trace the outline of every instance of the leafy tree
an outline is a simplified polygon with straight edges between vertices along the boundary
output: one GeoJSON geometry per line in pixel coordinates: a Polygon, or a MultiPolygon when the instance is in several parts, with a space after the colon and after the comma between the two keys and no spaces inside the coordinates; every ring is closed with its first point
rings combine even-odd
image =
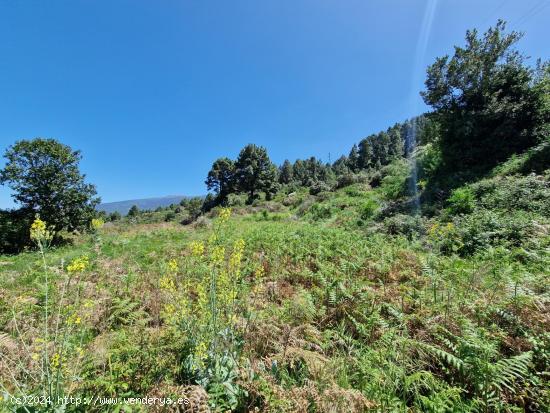
{"type": "Polygon", "coordinates": [[[208,193],[203,200],[202,206],[201,207],[201,211],[202,213],[206,213],[213,209],[215,207],[219,205],[219,202],[217,198],[213,194],[209,193],[208,193]]]}
{"type": "Polygon", "coordinates": [[[223,204],[226,203],[228,195],[232,192],[234,182],[235,166],[233,161],[225,157],[218,159],[214,162],[205,182],[207,186],[208,190],[214,190],[217,195],[218,202],[223,204]]]}
{"type": "Polygon", "coordinates": [[[248,201],[250,204],[256,197],[258,192],[264,191],[268,199],[276,192],[277,170],[275,166],[270,160],[265,148],[251,144],[249,144],[241,150],[235,165],[235,171],[236,183],[240,191],[247,192],[249,196],[248,201]]]}
{"type": "Polygon", "coordinates": [[[127,215],[130,217],[136,217],[139,213],[139,207],[138,209],[137,205],[133,205],[130,209],[127,215]]]}
{"type": "Polygon", "coordinates": [[[18,209],[16,210],[0,210],[0,253],[18,253],[27,245],[31,242],[29,234],[29,229],[33,220],[33,215],[22,209],[18,209]]]}
{"type": "Polygon", "coordinates": [[[513,48],[522,35],[517,32],[505,33],[505,23],[499,20],[495,27],[490,28],[481,38],[476,30],[466,31],[466,47],[455,47],[454,55],[437,58],[427,71],[426,90],[421,93],[425,102],[435,110],[441,127],[440,147],[443,159],[449,169],[468,170],[475,168],[482,170],[489,168],[510,155],[524,150],[533,145],[548,132],[548,124],[550,120],[550,109],[547,96],[541,84],[548,81],[548,69],[541,70],[542,76],[536,76],[536,71],[525,65],[525,58],[513,48]]]}
{"type": "Polygon", "coordinates": [[[14,192],[13,197],[21,206],[23,210],[32,215],[37,214],[57,232],[63,229],[74,230],[87,228],[90,221],[96,214],[95,207],[100,201],[96,194],[95,186],[85,182],[85,176],[79,172],[80,151],[74,151],[70,147],[52,139],[37,138],[32,140],[22,140],[9,147],[4,155],[7,160],[5,167],[0,172],[0,183],[8,185],[14,192]]]}
{"type": "Polygon", "coordinates": [[[285,160],[281,166],[279,172],[279,182],[282,184],[289,184],[292,182],[293,178],[293,167],[289,160],[285,160]]]}

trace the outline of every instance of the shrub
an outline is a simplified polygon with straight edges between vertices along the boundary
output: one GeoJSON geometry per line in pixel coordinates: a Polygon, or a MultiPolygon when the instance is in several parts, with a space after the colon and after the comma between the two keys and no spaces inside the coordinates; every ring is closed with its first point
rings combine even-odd
{"type": "Polygon", "coordinates": [[[361,219],[366,220],[373,218],[376,212],[379,208],[379,204],[375,199],[371,198],[370,198],[365,201],[361,208],[361,219]]]}
{"type": "Polygon", "coordinates": [[[322,192],[330,191],[331,187],[326,183],[321,181],[317,181],[311,185],[309,189],[309,193],[312,195],[316,195],[322,192]]]}
{"type": "Polygon", "coordinates": [[[328,205],[318,204],[319,203],[315,203],[310,207],[308,212],[312,220],[316,221],[318,220],[322,220],[330,218],[332,216],[333,212],[332,208],[328,205]]]}
{"type": "Polygon", "coordinates": [[[550,216],[550,184],[547,178],[534,174],[526,176],[513,176],[484,180],[472,185],[472,189],[477,197],[480,199],[480,204],[486,208],[500,209],[508,211],[516,211],[520,210],[538,213],[545,216],[550,216]]]}
{"type": "Polygon", "coordinates": [[[384,220],[383,224],[386,232],[391,235],[405,235],[408,239],[412,239],[424,233],[424,223],[421,217],[419,216],[406,215],[402,214],[398,214],[388,218],[384,220]]]}
{"type": "Polygon", "coordinates": [[[341,176],[339,176],[336,185],[336,189],[338,189],[358,183],[368,183],[370,178],[364,173],[358,173],[356,174],[352,173],[348,173],[341,176]]]}
{"type": "Polygon", "coordinates": [[[166,222],[170,222],[175,220],[176,216],[176,214],[174,212],[170,211],[165,216],[164,221],[166,222]]]}
{"type": "Polygon", "coordinates": [[[406,185],[410,170],[408,162],[404,160],[393,162],[393,163],[383,168],[382,172],[384,175],[381,182],[381,188],[382,192],[388,200],[396,200],[404,196],[406,192],[406,185]]]}
{"type": "Polygon", "coordinates": [[[113,211],[109,216],[109,221],[113,222],[121,219],[121,214],[117,211],[113,211]]]}
{"type": "Polygon", "coordinates": [[[468,187],[462,187],[454,190],[448,200],[449,205],[448,210],[452,215],[465,214],[471,213],[474,209],[475,205],[475,196],[472,190],[468,187]]]}
{"type": "Polygon", "coordinates": [[[29,232],[28,228],[29,228],[32,221],[32,215],[23,210],[18,210],[8,211],[0,210],[0,253],[8,253],[10,254],[20,252],[24,247],[30,243],[29,232]]]}
{"type": "Polygon", "coordinates": [[[516,214],[498,213],[494,211],[480,210],[468,215],[461,215],[454,218],[452,222],[445,224],[434,223],[429,231],[430,237],[444,253],[457,253],[461,255],[470,255],[480,250],[500,245],[508,247],[514,247],[519,245],[530,238],[533,230],[533,223],[529,216],[524,214],[516,214]]]}

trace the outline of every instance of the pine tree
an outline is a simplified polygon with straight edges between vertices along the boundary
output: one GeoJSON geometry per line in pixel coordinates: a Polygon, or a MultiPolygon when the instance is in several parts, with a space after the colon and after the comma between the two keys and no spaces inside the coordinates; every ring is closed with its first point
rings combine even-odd
{"type": "Polygon", "coordinates": [[[292,182],[293,178],[293,167],[289,160],[285,160],[283,164],[281,166],[279,172],[279,182],[282,184],[288,184],[292,182]]]}
{"type": "Polygon", "coordinates": [[[251,203],[256,198],[258,193],[263,191],[268,199],[277,191],[277,168],[270,160],[265,148],[251,144],[242,149],[235,164],[235,180],[238,190],[249,193],[248,202],[251,203]]]}
{"type": "Polygon", "coordinates": [[[357,145],[355,144],[354,144],[349,154],[348,158],[348,162],[347,166],[351,171],[356,172],[361,168],[360,163],[360,157],[357,145]]]}
{"type": "Polygon", "coordinates": [[[235,166],[233,161],[225,157],[218,159],[214,162],[205,182],[208,190],[214,190],[217,195],[217,202],[223,204],[227,202],[228,195],[232,192],[234,184],[235,166]]]}

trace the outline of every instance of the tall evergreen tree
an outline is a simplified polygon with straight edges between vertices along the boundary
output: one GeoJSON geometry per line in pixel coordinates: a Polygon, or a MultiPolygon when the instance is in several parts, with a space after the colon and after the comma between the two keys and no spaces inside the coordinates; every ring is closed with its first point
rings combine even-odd
{"type": "Polygon", "coordinates": [[[397,124],[390,128],[389,128],[387,133],[389,137],[389,148],[388,153],[390,160],[398,159],[404,155],[404,145],[403,140],[401,136],[401,129],[398,124],[397,124]]]}
{"type": "Polygon", "coordinates": [[[139,213],[139,207],[138,209],[137,205],[133,205],[129,210],[128,214],[126,214],[130,217],[136,217],[139,213]]]}
{"type": "Polygon", "coordinates": [[[225,157],[218,159],[214,162],[205,182],[207,186],[208,190],[215,190],[217,197],[217,201],[222,204],[226,203],[228,195],[232,192],[234,183],[235,165],[231,159],[225,157]]]}
{"type": "Polygon", "coordinates": [[[279,182],[282,184],[288,184],[292,182],[293,178],[293,167],[289,160],[285,160],[281,166],[279,172],[279,182]]]}
{"type": "Polygon", "coordinates": [[[305,186],[307,185],[308,177],[308,173],[306,165],[304,161],[299,159],[297,160],[296,160],[293,166],[293,175],[294,181],[298,183],[300,185],[305,186]]]}
{"type": "Polygon", "coordinates": [[[348,156],[348,165],[347,165],[350,170],[354,172],[358,171],[361,167],[360,162],[360,156],[358,148],[356,144],[354,144],[348,156]]]}
{"type": "Polygon", "coordinates": [[[250,144],[242,149],[235,164],[235,179],[239,190],[249,193],[248,202],[251,203],[257,196],[258,192],[264,192],[268,199],[276,192],[277,186],[277,167],[270,161],[266,148],[250,144]]]}
{"type": "Polygon", "coordinates": [[[374,163],[374,152],[372,142],[374,135],[369,136],[360,141],[359,146],[359,160],[358,162],[360,169],[367,169],[373,167],[374,163]]]}
{"type": "Polygon", "coordinates": [[[350,172],[350,170],[348,166],[348,159],[347,157],[343,155],[334,162],[332,166],[332,169],[337,176],[345,175],[346,174],[350,172]]]}

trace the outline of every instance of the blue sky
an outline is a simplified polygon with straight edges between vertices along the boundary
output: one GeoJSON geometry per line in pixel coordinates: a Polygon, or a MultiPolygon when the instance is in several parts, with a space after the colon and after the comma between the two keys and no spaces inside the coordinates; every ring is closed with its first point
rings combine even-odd
{"type": "MultiPolygon", "coordinates": [[[[550,0],[438,0],[393,0],[153,1],[124,0],[102,1],[21,1],[0,0],[0,151],[21,138],[53,137],[83,152],[81,168],[106,202],[119,200],[177,194],[205,194],[204,179],[213,161],[220,156],[236,157],[241,147],[251,142],[266,146],[274,162],[312,156],[335,160],[361,138],[426,110],[418,94],[422,87],[425,68],[435,57],[452,52],[453,44],[462,44],[466,28],[478,27],[483,31],[500,17],[509,21],[509,28],[527,32],[519,48],[532,57],[549,59],[550,0]]],[[[0,207],[13,207],[8,189],[0,187],[0,207]]]]}

